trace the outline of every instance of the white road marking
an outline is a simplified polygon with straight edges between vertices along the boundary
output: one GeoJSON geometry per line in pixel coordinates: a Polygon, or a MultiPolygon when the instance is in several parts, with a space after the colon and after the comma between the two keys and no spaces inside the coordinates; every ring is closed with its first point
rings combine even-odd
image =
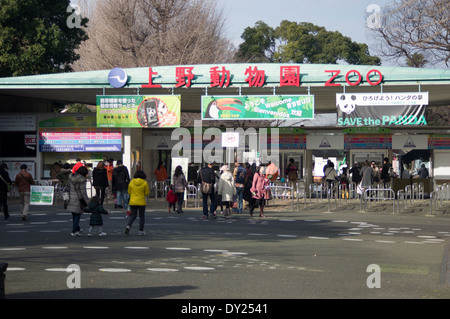
{"type": "Polygon", "coordinates": [[[189,270],[202,271],[206,271],[215,270],[215,268],[209,267],[202,267],[196,266],[192,266],[190,267],[185,267],[183,268],[189,270]]]}
{"type": "Polygon", "coordinates": [[[180,270],[168,268],[147,268],[147,270],[155,272],[177,272],[180,270]]]}
{"type": "Polygon", "coordinates": [[[24,271],[25,269],[26,268],[12,267],[8,267],[7,270],[7,272],[12,271],[24,271]]]}
{"type": "Polygon", "coordinates": [[[98,270],[102,272],[106,272],[121,273],[130,272],[133,270],[121,268],[102,268],[98,270]]]}

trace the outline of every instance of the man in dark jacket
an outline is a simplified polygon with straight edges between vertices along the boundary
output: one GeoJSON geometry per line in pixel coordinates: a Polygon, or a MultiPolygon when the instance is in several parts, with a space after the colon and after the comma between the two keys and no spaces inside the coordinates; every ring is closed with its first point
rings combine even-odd
{"type": "Polygon", "coordinates": [[[28,171],[28,167],[25,163],[20,166],[21,171],[16,175],[15,181],[15,185],[17,186],[19,194],[20,204],[21,210],[22,220],[27,220],[27,215],[29,211],[30,203],[31,185],[35,185],[32,175],[28,171]]]}
{"type": "Polygon", "coordinates": [[[116,166],[113,171],[112,182],[112,188],[116,191],[117,195],[117,201],[116,208],[120,208],[127,207],[129,198],[128,191],[128,185],[130,181],[130,178],[128,170],[126,166],[124,166],[122,160],[118,160],[116,166]]]}
{"type": "Polygon", "coordinates": [[[206,219],[208,218],[208,196],[211,202],[210,207],[210,212],[211,217],[216,218],[215,211],[217,206],[216,204],[214,188],[215,180],[215,176],[213,168],[212,163],[208,163],[205,167],[201,169],[198,175],[198,183],[201,184],[201,188],[203,200],[203,218],[206,219]],[[209,190],[205,192],[207,187],[209,190]],[[208,186],[205,185],[208,184],[208,186]]]}
{"type": "Polygon", "coordinates": [[[390,186],[391,177],[390,174],[390,168],[391,166],[389,162],[389,158],[385,157],[383,163],[384,161],[382,168],[380,177],[384,184],[384,188],[389,188],[390,186]]]}
{"type": "Polygon", "coordinates": [[[1,163],[3,164],[0,164],[0,206],[3,206],[4,217],[6,221],[10,216],[8,210],[7,198],[8,186],[12,184],[12,182],[7,171],[7,166],[5,163],[1,163]]]}

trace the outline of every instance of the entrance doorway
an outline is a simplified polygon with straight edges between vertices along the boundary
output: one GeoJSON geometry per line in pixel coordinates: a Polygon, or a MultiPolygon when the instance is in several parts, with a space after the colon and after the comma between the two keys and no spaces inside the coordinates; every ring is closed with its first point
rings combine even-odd
{"type": "Polygon", "coordinates": [[[285,171],[288,165],[289,165],[289,161],[291,158],[294,159],[294,162],[297,167],[298,180],[303,180],[304,176],[305,176],[304,157],[304,151],[297,152],[295,151],[290,151],[286,152],[282,152],[280,155],[280,161],[281,165],[280,170],[281,174],[279,175],[287,179],[287,174],[286,176],[285,171]]]}
{"type": "Polygon", "coordinates": [[[321,183],[324,176],[324,168],[329,160],[334,163],[334,168],[339,175],[343,169],[347,167],[347,154],[345,150],[327,149],[329,150],[312,150],[312,162],[313,166],[312,170],[313,174],[313,181],[316,183],[321,183]]]}
{"type": "Polygon", "coordinates": [[[378,167],[382,167],[383,163],[383,159],[388,156],[387,151],[388,150],[350,150],[351,158],[350,166],[352,166],[357,162],[363,165],[366,160],[370,162],[374,161],[378,167]]]}

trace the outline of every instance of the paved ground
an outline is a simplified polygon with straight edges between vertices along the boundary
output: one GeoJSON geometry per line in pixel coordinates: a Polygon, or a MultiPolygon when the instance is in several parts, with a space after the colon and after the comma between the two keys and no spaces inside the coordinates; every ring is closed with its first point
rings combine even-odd
{"type": "MultiPolygon", "coordinates": [[[[168,214],[164,201],[152,199],[147,206],[145,236],[137,236],[137,221],[129,236],[122,234],[126,221],[124,212],[113,208],[111,204],[105,205],[112,213],[104,218],[106,237],[70,237],[71,217],[59,204],[51,207],[32,207],[28,222],[22,221],[17,213],[18,205],[13,200],[10,204],[12,215],[8,221],[0,220],[0,260],[9,263],[5,284],[8,299],[39,298],[131,298],[144,299],[148,298],[197,300],[204,299],[224,300],[322,298],[450,298],[450,266],[448,248],[450,241],[450,220],[447,213],[448,204],[430,213],[429,201],[417,201],[404,209],[393,211],[392,203],[385,202],[373,203],[364,212],[359,202],[331,202],[314,200],[300,203],[298,209],[278,200],[266,209],[267,218],[251,217],[247,214],[235,214],[229,218],[203,220],[200,208],[189,207],[184,214],[168,214]],[[72,276],[72,285],[80,283],[80,287],[70,287],[69,278],[73,274],[80,274],[79,282],[72,276]],[[379,283],[380,288],[369,288],[367,283],[379,283]],[[379,278],[376,271],[371,265],[380,267],[379,278]],[[72,271],[72,267],[80,267],[78,273],[72,271]]],[[[84,214],[81,223],[86,233],[90,215],[84,214]]]]}

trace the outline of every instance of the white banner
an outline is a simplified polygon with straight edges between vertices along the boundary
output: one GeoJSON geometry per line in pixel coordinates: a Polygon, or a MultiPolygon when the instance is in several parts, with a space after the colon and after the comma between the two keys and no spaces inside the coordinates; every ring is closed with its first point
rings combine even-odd
{"type": "Polygon", "coordinates": [[[392,138],[392,149],[397,149],[395,150],[404,149],[428,149],[428,135],[393,135],[392,138]]]}
{"type": "Polygon", "coordinates": [[[344,149],[344,136],[342,135],[307,135],[306,144],[307,149],[319,150],[336,149],[344,149]]]}
{"type": "Polygon", "coordinates": [[[336,96],[338,106],[342,105],[347,104],[370,106],[382,106],[405,105],[428,105],[429,99],[428,92],[411,92],[407,93],[348,93],[342,94],[338,93],[336,96]]]}

